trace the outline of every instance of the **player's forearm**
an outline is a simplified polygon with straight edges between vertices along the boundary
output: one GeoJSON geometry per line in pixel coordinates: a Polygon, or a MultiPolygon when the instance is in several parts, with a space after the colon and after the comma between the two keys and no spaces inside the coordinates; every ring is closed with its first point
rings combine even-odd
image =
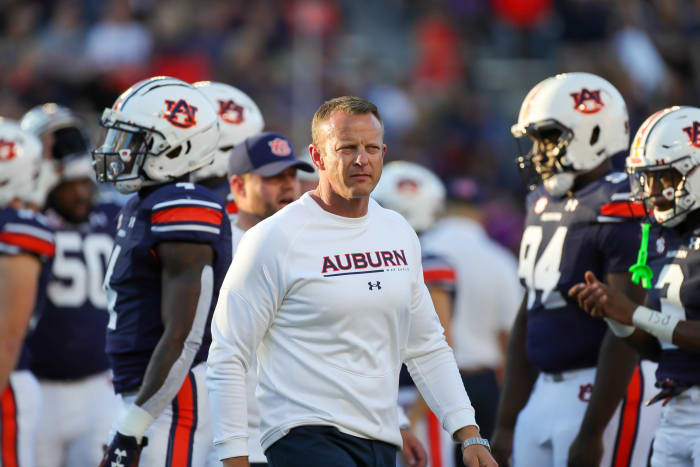
{"type": "Polygon", "coordinates": [[[510,429],[514,427],[517,415],[527,402],[538,375],[537,369],[528,361],[526,353],[526,336],[527,318],[526,301],[526,296],[515,320],[508,345],[506,363],[506,371],[497,414],[496,425],[510,429]]]}
{"type": "Polygon", "coordinates": [[[15,256],[0,256],[0,275],[3,279],[0,284],[0,392],[8,382],[10,374],[16,365],[35,304],[37,280],[40,272],[40,262],[30,255],[17,255],[15,256]]]}
{"type": "Polygon", "coordinates": [[[620,339],[614,336],[611,332],[607,332],[600,349],[596,376],[590,400],[580,428],[580,433],[587,434],[602,434],[618,405],[625,395],[627,387],[639,361],[637,352],[620,339]]]}
{"type": "Polygon", "coordinates": [[[242,457],[236,457],[224,459],[223,458],[222,463],[223,467],[249,467],[249,461],[247,455],[246,457],[240,456],[242,457]]]}

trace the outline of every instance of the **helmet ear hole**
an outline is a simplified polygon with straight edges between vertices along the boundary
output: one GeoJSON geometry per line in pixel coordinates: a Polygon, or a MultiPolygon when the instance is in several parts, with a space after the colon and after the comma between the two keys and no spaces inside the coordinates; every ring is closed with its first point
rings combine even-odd
{"type": "Polygon", "coordinates": [[[166,157],[170,159],[173,159],[177,158],[180,154],[182,149],[182,146],[178,146],[178,147],[170,151],[166,154],[166,157]]]}
{"type": "Polygon", "coordinates": [[[593,129],[591,134],[590,141],[590,145],[592,146],[596,144],[598,142],[600,134],[600,128],[597,124],[593,129]]]}

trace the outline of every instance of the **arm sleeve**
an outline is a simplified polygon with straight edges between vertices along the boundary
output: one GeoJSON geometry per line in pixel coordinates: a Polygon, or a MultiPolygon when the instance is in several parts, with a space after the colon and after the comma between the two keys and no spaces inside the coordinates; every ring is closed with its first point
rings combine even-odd
{"type": "Polygon", "coordinates": [[[223,222],[229,222],[222,205],[212,201],[194,192],[187,197],[157,203],[151,208],[150,219],[151,225],[150,230],[155,243],[163,241],[181,241],[197,243],[216,243],[220,238],[223,222]]]}
{"type": "MultiPolygon", "coordinates": [[[[410,323],[403,358],[412,377],[424,399],[440,421],[443,428],[452,435],[460,428],[470,425],[476,425],[475,413],[463,385],[452,350],[446,342],[443,330],[423,280],[423,272],[420,266],[418,273],[414,278],[410,323]]],[[[420,253],[420,247],[416,241],[416,248],[420,253]]]]}
{"type": "Polygon", "coordinates": [[[455,268],[451,265],[447,259],[440,255],[431,253],[424,253],[422,257],[423,273],[423,277],[426,285],[438,287],[449,292],[454,292],[456,287],[457,275],[455,268]]]}
{"type": "Polygon", "coordinates": [[[29,254],[35,256],[43,262],[53,258],[55,251],[54,235],[52,230],[42,221],[42,217],[28,210],[20,211],[14,211],[6,210],[0,220],[0,254],[12,255],[23,254],[29,254]]]}
{"type": "Polygon", "coordinates": [[[265,231],[251,230],[243,237],[222,287],[212,321],[212,341],[207,362],[207,377],[215,447],[219,459],[248,455],[248,431],[247,420],[246,375],[259,344],[273,321],[286,291],[280,262],[282,243],[270,238],[265,231]]]}
{"type": "Polygon", "coordinates": [[[599,250],[605,259],[605,263],[604,270],[605,274],[611,274],[627,272],[629,267],[635,263],[640,245],[641,237],[641,230],[639,224],[633,221],[623,221],[625,222],[606,223],[600,224],[597,237],[599,250]]]}

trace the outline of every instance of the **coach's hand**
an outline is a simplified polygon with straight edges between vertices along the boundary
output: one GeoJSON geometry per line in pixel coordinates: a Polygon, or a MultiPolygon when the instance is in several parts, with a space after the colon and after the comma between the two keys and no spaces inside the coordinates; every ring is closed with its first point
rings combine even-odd
{"type": "Polygon", "coordinates": [[[403,447],[401,453],[405,465],[412,467],[425,467],[427,464],[427,454],[424,448],[420,442],[409,430],[403,429],[400,430],[403,441],[403,447]]]}
{"type": "Polygon", "coordinates": [[[141,443],[138,443],[135,437],[123,435],[122,433],[117,432],[105,452],[99,467],[110,467],[114,466],[133,467],[137,467],[141,451],[147,444],[147,438],[143,437],[141,443]]]}
{"type": "Polygon", "coordinates": [[[466,467],[497,467],[498,465],[487,448],[481,445],[471,445],[464,449],[462,453],[462,461],[466,467]]]}
{"type": "Polygon", "coordinates": [[[579,434],[572,443],[569,450],[567,467],[596,467],[600,465],[603,453],[603,443],[600,435],[594,435],[588,436],[579,434]]]}

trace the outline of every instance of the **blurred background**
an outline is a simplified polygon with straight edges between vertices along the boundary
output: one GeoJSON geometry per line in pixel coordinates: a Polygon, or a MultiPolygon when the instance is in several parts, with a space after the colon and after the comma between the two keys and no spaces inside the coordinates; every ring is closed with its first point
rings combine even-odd
{"type": "Polygon", "coordinates": [[[262,109],[267,129],[287,134],[301,154],[310,140],[310,120],[317,106],[328,98],[351,93],[368,98],[377,104],[386,122],[387,160],[404,159],[426,164],[443,178],[453,197],[481,202],[489,234],[515,251],[521,235],[523,190],[514,162],[517,148],[509,129],[529,88],[551,74],[568,71],[588,71],[602,75],[620,89],[628,104],[632,135],[647,115],[664,106],[679,104],[699,105],[700,85],[700,0],[169,0],[66,0],[60,1],[0,0],[0,115],[18,119],[31,106],[51,100],[72,108],[89,122],[93,145],[102,134],[97,124],[99,114],[125,89],[142,78],[163,74],[192,82],[209,79],[229,83],[247,92],[262,109]]]}

